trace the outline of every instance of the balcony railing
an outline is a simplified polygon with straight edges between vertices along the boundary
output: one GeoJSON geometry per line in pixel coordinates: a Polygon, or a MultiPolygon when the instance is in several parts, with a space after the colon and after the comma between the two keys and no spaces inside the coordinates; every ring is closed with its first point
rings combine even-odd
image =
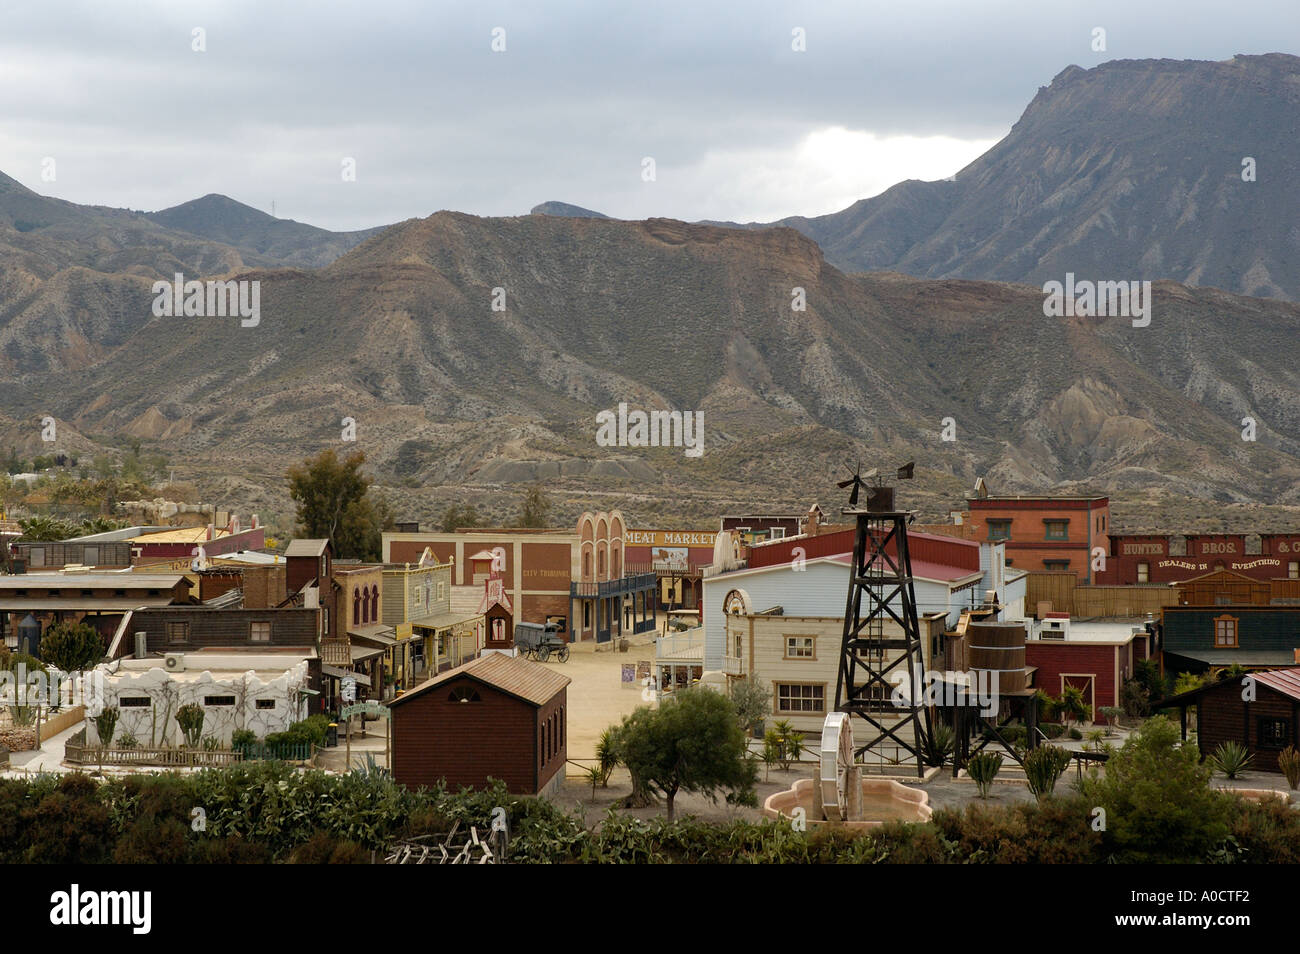
{"type": "Polygon", "coordinates": [[[619,596],[634,592],[655,588],[658,579],[654,572],[629,575],[609,581],[595,582],[571,582],[571,598],[595,599],[619,596]]]}
{"type": "Polygon", "coordinates": [[[743,674],[742,662],[739,657],[731,656],[724,656],[722,669],[725,674],[730,675],[739,676],[743,674]]]}

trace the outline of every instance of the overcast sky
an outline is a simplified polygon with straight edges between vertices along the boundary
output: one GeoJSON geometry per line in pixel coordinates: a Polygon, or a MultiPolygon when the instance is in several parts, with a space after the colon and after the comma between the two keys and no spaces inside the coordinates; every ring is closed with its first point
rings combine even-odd
{"type": "Polygon", "coordinates": [[[1092,66],[1112,58],[1227,59],[1237,53],[1298,52],[1300,6],[1293,0],[1224,3],[1198,0],[999,0],[744,2],[545,2],[235,2],[6,0],[0,30],[0,170],[40,193],[79,202],[156,211],[215,191],[285,217],[339,230],[381,225],[447,208],[485,215],[522,215],[542,200],[563,200],[623,218],[661,217],[755,221],[832,212],[907,178],[949,177],[1007,133],[1036,92],[1068,65],[1092,66]],[[1106,52],[1093,52],[1093,28],[1106,29],[1106,52]],[[343,181],[342,162],[355,158],[356,181],[343,181]],[[42,181],[42,160],[53,157],[55,181],[42,181]],[[493,52],[493,29],[504,29],[505,51],[493,52]],[[654,158],[654,182],[643,178],[644,158],[654,158]],[[793,50],[795,28],[803,29],[806,51],[793,50]],[[202,28],[206,52],[195,52],[194,29],[202,28]]]}

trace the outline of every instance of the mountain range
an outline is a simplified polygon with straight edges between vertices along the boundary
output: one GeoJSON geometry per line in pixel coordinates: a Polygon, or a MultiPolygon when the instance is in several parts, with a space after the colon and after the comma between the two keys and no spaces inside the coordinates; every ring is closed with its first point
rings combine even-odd
{"type": "Polygon", "coordinates": [[[92,454],[129,435],[166,455],[206,496],[288,518],[284,468],[325,447],[347,450],[342,421],[351,417],[377,479],[405,518],[430,520],[450,501],[472,500],[491,518],[509,517],[522,481],[545,480],[562,523],[583,507],[620,505],[641,524],[699,521],[724,509],[835,503],[828,491],[850,461],[919,462],[909,504],[936,515],[957,504],[979,474],[997,491],[1105,490],[1133,502],[1129,525],[1140,526],[1172,500],[1300,507],[1300,363],[1296,359],[1297,282],[1284,182],[1295,58],[1271,56],[1202,64],[1155,61],[1066,70],[1038,95],[1008,138],[947,183],[905,183],[834,216],[745,228],[670,220],[623,221],[550,202],[526,216],[489,219],[447,211],[365,232],[336,233],[271,217],[218,195],[152,214],[83,206],[43,197],[0,175],[0,444],[39,454],[41,416],[59,420],[61,447],[92,454]],[[1083,278],[1153,280],[1151,324],[1141,328],[1124,318],[1045,318],[1040,282],[1069,271],[1083,278]],[[261,322],[245,328],[237,318],[154,317],[152,284],[175,274],[260,282],[261,322]],[[596,414],[619,407],[702,412],[705,454],[696,460],[677,448],[602,447],[596,440],[596,414]],[[1235,151],[1258,160],[1259,180],[1245,183],[1229,145],[1251,128],[1235,151]],[[1136,125],[1104,132],[1123,115],[1136,125]]]}

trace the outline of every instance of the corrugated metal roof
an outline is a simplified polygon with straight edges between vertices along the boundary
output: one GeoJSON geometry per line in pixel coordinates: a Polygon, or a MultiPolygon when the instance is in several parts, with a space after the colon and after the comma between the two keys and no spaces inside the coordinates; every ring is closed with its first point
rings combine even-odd
{"type": "Polygon", "coordinates": [[[32,573],[0,576],[0,589],[12,590],[17,589],[170,589],[182,581],[192,584],[183,573],[154,574],[133,572],[115,572],[111,573],[32,573]]]}
{"type": "MultiPolygon", "coordinates": [[[[208,528],[204,526],[177,529],[144,534],[129,538],[124,542],[146,544],[165,544],[198,543],[208,542],[207,534],[208,528]]],[[[228,535],[224,529],[215,529],[213,539],[217,539],[228,535]]]]}
{"type": "Polygon", "coordinates": [[[478,618],[479,614],[463,614],[448,612],[410,619],[410,625],[430,629],[442,629],[472,621],[478,618]]]}
{"type": "Polygon", "coordinates": [[[490,653],[442,673],[392,701],[389,705],[399,705],[453,679],[465,676],[536,706],[545,704],[573,680],[542,664],[502,653],[490,653]]]}
{"type": "Polygon", "coordinates": [[[1293,699],[1300,700],[1300,669],[1293,668],[1251,673],[1256,681],[1273,689],[1293,699]]]}
{"type": "Polygon", "coordinates": [[[170,597],[137,597],[114,598],[72,597],[0,598],[0,611],[11,612],[26,610],[84,610],[90,612],[118,612],[149,607],[164,607],[170,605],[170,597]]]}

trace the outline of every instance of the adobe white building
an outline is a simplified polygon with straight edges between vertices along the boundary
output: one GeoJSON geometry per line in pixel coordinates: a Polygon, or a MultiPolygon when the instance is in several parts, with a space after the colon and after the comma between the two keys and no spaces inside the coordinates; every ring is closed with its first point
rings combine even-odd
{"type": "MultiPolygon", "coordinates": [[[[260,739],[271,733],[280,732],[308,716],[309,659],[299,655],[200,650],[184,654],[184,671],[167,671],[158,658],[124,659],[101,665],[103,706],[117,706],[119,713],[114,740],[129,732],[143,748],[182,744],[185,740],[175,717],[181,706],[194,703],[204,710],[202,737],[214,737],[228,747],[235,729],[250,729],[260,739]]],[[[86,739],[92,745],[98,738],[94,718],[86,717],[86,739]]]]}

